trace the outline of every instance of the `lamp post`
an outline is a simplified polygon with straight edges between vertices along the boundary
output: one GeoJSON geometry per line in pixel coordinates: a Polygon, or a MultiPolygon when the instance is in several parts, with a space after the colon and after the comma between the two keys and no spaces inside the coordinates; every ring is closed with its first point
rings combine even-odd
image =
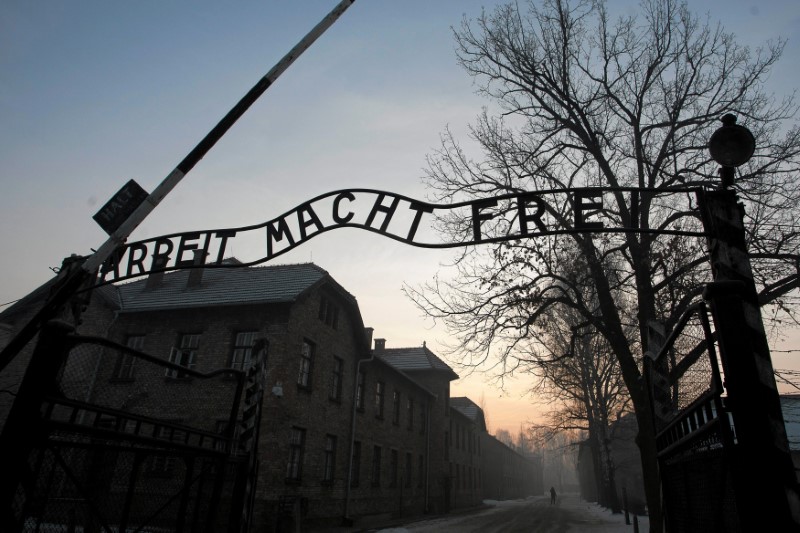
{"type": "Polygon", "coordinates": [[[726,189],[733,184],[735,168],[744,164],[751,159],[755,150],[755,140],[750,130],[743,126],[736,124],[738,118],[732,114],[726,114],[721,119],[723,126],[717,129],[710,138],[708,146],[711,157],[722,166],[719,171],[722,181],[722,186],[726,189]]]}
{"type": "Polygon", "coordinates": [[[735,427],[737,442],[729,457],[740,522],[744,531],[755,531],[763,519],[777,525],[779,531],[800,531],[800,497],[788,446],[788,442],[757,292],[747,247],[744,223],[744,208],[732,187],[736,168],[748,162],[755,152],[755,139],[747,128],[737,124],[735,115],[728,114],[721,118],[723,125],[712,134],[708,146],[711,157],[720,165],[721,188],[717,190],[703,190],[698,193],[700,210],[706,234],[714,282],[706,286],[704,297],[710,301],[721,361],[724,371],[727,405],[735,427]]]}

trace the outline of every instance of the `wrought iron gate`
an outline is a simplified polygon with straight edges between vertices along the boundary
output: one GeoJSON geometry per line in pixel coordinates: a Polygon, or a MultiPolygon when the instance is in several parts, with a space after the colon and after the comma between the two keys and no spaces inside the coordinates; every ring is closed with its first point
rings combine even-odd
{"type": "Polygon", "coordinates": [[[686,312],[658,354],[645,359],[649,381],[652,412],[656,429],[656,442],[668,530],[678,532],[735,532],[742,531],[737,507],[733,465],[735,436],[725,400],[714,337],[705,303],[699,302],[686,312]]]}
{"type": "Polygon", "coordinates": [[[22,459],[1,483],[11,498],[10,516],[4,517],[4,527],[19,531],[159,531],[241,531],[246,528],[254,444],[253,438],[239,439],[244,395],[250,396],[258,385],[255,372],[225,369],[200,374],[184,362],[183,366],[104,339],[77,336],[58,324],[46,326],[28,371],[53,378],[42,391],[22,385],[4,431],[3,450],[22,459]]]}

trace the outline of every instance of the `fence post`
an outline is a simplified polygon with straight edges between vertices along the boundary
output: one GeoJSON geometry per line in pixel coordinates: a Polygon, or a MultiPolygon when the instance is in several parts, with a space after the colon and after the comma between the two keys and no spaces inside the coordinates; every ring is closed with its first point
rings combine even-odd
{"type": "Polygon", "coordinates": [[[724,190],[698,192],[700,212],[708,238],[708,245],[715,282],[707,287],[705,296],[711,300],[711,308],[719,343],[729,407],[736,430],[738,460],[734,462],[738,508],[744,530],[755,531],[766,516],[782,531],[800,531],[800,499],[790,455],[783,417],[750,261],[746,246],[742,206],[733,190],[724,190]]]}
{"type": "Polygon", "coordinates": [[[623,494],[623,501],[624,507],[625,521],[626,525],[630,525],[631,524],[630,520],[628,504],[627,493],[626,487],[623,486],[622,490],[623,494]]]}
{"type": "MultiPolygon", "coordinates": [[[[11,409],[6,420],[0,439],[0,464],[2,464],[0,479],[0,531],[17,531],[21,525],[17,521],[17,514],[21,515],[26,501],[18,502],[20,508],[17,513],[14,509],[15,501],[21,484],[24,492],[30,484],[30,470],[28,457],[31,449],[46,436],[40,414],[40,407],[46,395],[54,392],[58,375],[68,351],[67,335],[74,331],[74,326],[66,321],[52,320],[44,325],[11,409]]],[[[24,494],[25,501],[31,495],[24,494]]]]}
{"type": "Polygon", "coordinates": [[[698,192],[700,214],[707,237],[714,282],[707,287],[705,296],[710,297],[729,403],[737,440],[733,472],[741,522],[746,531],[756,531],[765,516],[782,531],[800,531],[800,493],[792,464],[784,422],[756,287],[746,243],[744,223],[744,208],[733,189],[737,167],[746,164],[755,153],[756,143],[753,134],[747,128],[737,124],[737,117],[730,113],[720,118],[723,125],[714,132],[708,141],[708,149],[712,159],[720,165],[721,188],[717,190],[702,190],[698,192]]]}

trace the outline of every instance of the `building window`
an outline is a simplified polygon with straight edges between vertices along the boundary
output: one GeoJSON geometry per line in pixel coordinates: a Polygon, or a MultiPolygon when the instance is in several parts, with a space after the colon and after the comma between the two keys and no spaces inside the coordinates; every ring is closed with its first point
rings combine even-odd
{"type": "Polygon", "coordinates": [[[325,439],[324,458],[323,473],[322,482],[325,484],[332,484],[334,480],[335,466],[336,444],[337,440],[336,436],[330,435],[326,435],[325,439]]]}
{"type": "Polygon", "coordinates": [[[392,421],[394,425],[399,425],[400,417],[400,407],[401,409],[400,392],[396,389],[394,389],[393,394],[393,399],[392,397],[393,404],[392,421]]]}
{"type": "Polygon", "coordinates": [[[444,433],[444,444],[445,460],[449,460],[450,438],[450,434],[447,430],[444,433]]]}
{"type": "Polygon", "coordinates": [[[405,472],[405,487],[410,488],[412,485],[412,454],[409,452],[406,453],[405,472]]]}
{"type": "MultiPolygon", "coordinates": [[[[133,380],[135,376],[134,369],[136,358],[131,354],[123,352],[119,354],[114,373],[114,379],[123,380],[133,380]]],[[[126,341],[126,347],[139,351],[143,351],[144,340],[144,336],[138,335],[136,336],[129,336],[126,341]]]]}
{"type": "Polygon", "coordinates": [[[286,482],[300,482],[302,473],[302,468],[305,440],[305,429],[296,427],[292,427],[290,431],[289,456],[287,465],[286,478],[286,482]]]}
{"type": "MultiPolygon", "coordinates": [[[[182,366],[189,369],[195,369],[196,353],[199,346],[200,334],[186,334],[181,336],[179,348],[173,347],[170,353],[169,362],[182,366]]],[[[166,369],[165,376],[170,378],[179,379],[189,377],[186,373],[180,372],[176,370],[166,369]]]]}
{"type": "Polygon", "coordinates": [[[171,474],[174,467],[174,457],[163,454],[152,455],[147,471],[147,474],[153,477],[169,477],[171,474]]]}
{"type": "Polygon", "coordinates": [[[314,346],[311,342],[304,340],[301,347],[300,362],[297,383],[299,387],[310,389],[312,381],[312,371],[314,351],[314,346]]]}
{"type": "Polygon", "coordinates": [[[252,353],[253,345],[259,332],[251,331],[249,332],[240,332],[235,335],[233,350],[231,356],[229,368],[240,370],[245,370],[249,367],[252,357],[252,353]]]}
{"type": "Polygon", "coordinates": [[[358,487],[360,480],[361,451],[361,441],[354,441],[353,445],[351,470],[350,485],[352,487],[358,487]]]}
{"type": "Polygon", "coordinates": [[[424,434],[426,430],[427,422],[427,407],[424,402],[420,404],[420,433],[424,434]]]}
{"type": "Polygon", "coordinates": [[[365,374],[359,370],[357,377],[356,398],[356,408],[362,411],[365,409],[365,374]]]}
{"type": "Polygon", "coordinates": [[[320,300],[320,305],[318,318],[327,325],[335,329],[338,329],[338,316],[339,310],[337,306],[323,295],[320,300]]]}
{"type": "Polygon", "coordinates": [[[344,363],[342,359],[334,356],[333,359],[333,367],[332,371],[330,392],[329,399],[336,401],[341,401],[341,396],[343,372],[344,363]]]}
{"type": "Polygon", "coordinates": [[[407,407],[408,429],[412,431],[414,424],[414,400],[410,397],[407,402],[407,407]]]}
{"type": "Polygon", "coordinates": [[[419,455],[418,458],[418,481],[417,485],[418,487],[422,487],[423,485],[424,473],[424,460],[423,455],[419,455]]]}
{"type": "Polygon", "coordinates": [[[375,400],[376,418],[383,418],[384,412],[384,403],[385,387],[383,382],[377,380],[375,391],[375,400]]]}
{"type": "Polygon", "coordinates": [[[373,450],[372,473],[372,486],[376,487],[380,486],[381,470],[381,446],[374,446],[373,450]]]}
{"type": "Polygon", "coordinates": [[[398,451],[393,449],[390,452],[390,487],[397,487],[398,483],[398,451]]]}
{"type": "MultiPolygon", "coordinates": [[[[168,477],[172,475],[175,465],[175,456],[167,452],[153,454],[147,467],[147,474],[153,477],[168,477]]],[[[167,426],[157,426],[153,435],[155,438],[172,442],[185,442],[187,438],[187,434],[182,430],[167,426]]]]}

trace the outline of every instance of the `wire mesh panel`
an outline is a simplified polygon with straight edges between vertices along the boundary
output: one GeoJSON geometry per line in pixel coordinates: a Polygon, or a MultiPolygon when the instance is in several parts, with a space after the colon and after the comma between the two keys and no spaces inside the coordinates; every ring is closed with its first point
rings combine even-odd
{"type": "Polygon", "coordinates": [[[675,453],[665,457],[661,463],[662,485],[665,497],[667,519],[670,531],[677,533],[738,533],[742,530],[739,522],[729,458],[723,449],[718,447],[701,450],[696,450],[692,453],[675,453]]]}
{"type": "Polygon", "coordinates": [[[30,458],[36,469],[34,497],[26,505],[24,530],[49,532],[66,531],[227,531],[239,517],[231,513],[231,496],[234,492],[241,461],[236,459],[213,457],[165,449],[123,446],[113,441],[79,438],[61,433],[54,437],[48,446],[33,451],[30,458]]]}
{"type": "Polygon", "coordinates": [[[73,344],[59,373],[55,394],[46,395],[40,409],[44,433],[28,453],[29,479],[21,487],[12,509],[24,531],[142,531],[165,532],[196,531],[235,531],[240,527],[249,451],[238,447],[236,426],[241,417],[244,371],[227,369],[203,374],[192,368],[184,354],[158,357],[139,352],[135,343],[122,346],[103,339],[72,337],[73,344]]]}
{"type": "Polygon", "coordinates": [[[647,361],[647,375],[650,386],[652,412],[656,428],[656,438],[668,528],[673,533],[700,532],[740,532],[730,458],[734,452],[732,430],[722,396],[723,391],[714,339],[705,305],[701,302],[688,310],[657,355],[647,361]]]}
{"type": "Polygon", "coordinates": [[[82,342],[70,351],[59,379],[60,398],[56,400],[48,418],[91,427],[107,431],[129,433],[137,436],[170,441],[194,447],[218,449],[226,444],[222,439],[231,422],[237,418],[244,377],[243,371],[223,369],[207,374],[195,371],[188,358],[165,353],[163,357],[154,357],[107,341],[102,344],[82,342]],[[145,424],[144,418],[185,427],[181,430],[166,430],[158,424],[145,424]]]}
{"type": "Polygon", "coordinates": [[[696,404],[711,395],[719,396],[722,390],[717,361],[714,339],[711,332],[705,305],[701,303],[692,307],[682,318],[657,356],[650,361],[649,376],[651,387],[651,395],[657,431],[663,430],[696,404]]]}

